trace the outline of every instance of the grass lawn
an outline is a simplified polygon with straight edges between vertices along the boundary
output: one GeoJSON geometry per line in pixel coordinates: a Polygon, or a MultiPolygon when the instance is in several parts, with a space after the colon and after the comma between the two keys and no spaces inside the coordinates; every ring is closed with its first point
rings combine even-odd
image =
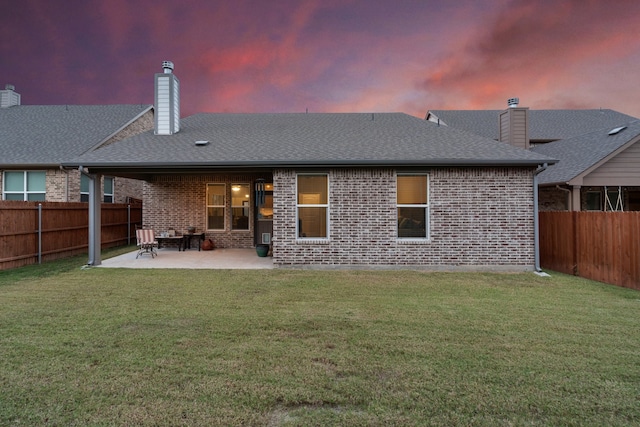
{"type": "Polygon", "coordinates": [[[171,270],[79,269],[85,259],[74,259],[0,273],[0,425],[106,425],[251,425],[282,426],[333,425],[366,426],[376,425],[579,426],[613,426],[640,425],[640,292],[558,274],[546,279],[530,274],[479,274],[351,271],[337,272],[273,270],[171,270]]]}

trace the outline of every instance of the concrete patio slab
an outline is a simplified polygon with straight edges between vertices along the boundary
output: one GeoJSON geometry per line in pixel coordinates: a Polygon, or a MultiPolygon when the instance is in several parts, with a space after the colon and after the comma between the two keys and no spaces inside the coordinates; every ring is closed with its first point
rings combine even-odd
{"type": "Polygon", "coordinates": [[[216,249],[212,251],[199,251],[195,250],[179,251],[174,248],[162,248],[157,251],[158,255],[153,258],[148,254],[142,255],[136,259],[137,250],[126,254],[103,260],[99,267],[112,268],[134,268],[139,269],[154,268],[177,269],[274,269],[272,257],[258,257],[255,249],[216,249]]]}

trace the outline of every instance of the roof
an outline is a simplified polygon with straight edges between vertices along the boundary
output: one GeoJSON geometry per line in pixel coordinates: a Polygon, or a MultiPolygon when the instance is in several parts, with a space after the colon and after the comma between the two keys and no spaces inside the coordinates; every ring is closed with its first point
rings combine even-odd
{"type": "Polygon", "coordinates": [[[612,154],[630,144],[640,140],[640,120],[635,120],[630,122],[619,124],[615,128],[627,126],[615,134],[609,134],[614,128],[610,127],[586,134],[533,147],[531,151],[559,159],[558,163],[550,167],[539,175],[539,184],[564,184],[586,172],[612,154]]]}
{"type": "MultiPolygon", "coordinates": [[[[529,133],[531,141],[550,141],[569,138],[605,128],[613,128],[621,124],[637,119],[631,116],[608,109],[585,109],[581,110],[529,110],[529,133]]],[[[503,110],[430,110],[427,116],[432,115],[439,119],[442,124],[475,133],[493,139],[499,139],[499,115],[503,110]]]]}
{"type": "Polygon", "coordinates": [[[19,105],[0,109],[0,167],[28,167],[59,166],[61,162],[69,160],[80,155],[106,140],[144,113],[153,107],[149,105],[53,105],[44,106],[19,105]]]}
{"type": "Polygon", "coordinates": [[[215,114],[201,113],[182,119],[180,132],[173,135],[155,135],[152,130],[100,148],[65,164],[70,167],[141,169],[198,168],[301,166],[394,165],[534,165],[551,161],[547,157],[456,129],[442,126],[402,113],[320,113],[242,114],[215,114]],[[205,145],[196,145],[195,141],[210,141],[205,145]]]}

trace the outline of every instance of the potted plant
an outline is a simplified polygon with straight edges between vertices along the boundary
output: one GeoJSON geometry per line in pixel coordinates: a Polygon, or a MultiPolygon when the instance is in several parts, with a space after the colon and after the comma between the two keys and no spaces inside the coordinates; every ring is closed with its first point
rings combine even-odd
{"type": "Polygon", "coordinates": [[[270,247],[268,244],[257,244],[256,247],[256,251],[258,256],[261,257],[265,257],[268,255],[270,247]]]}

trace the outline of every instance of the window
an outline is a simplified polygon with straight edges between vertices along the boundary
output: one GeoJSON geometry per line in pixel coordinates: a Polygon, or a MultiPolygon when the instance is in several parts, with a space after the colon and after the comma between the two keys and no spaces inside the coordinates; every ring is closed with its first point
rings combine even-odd
{"type": "Polygon", "coordinates": [[[3,186],[4,200],[39,201],[45,201],[46,189],[46,172],[42,171],[6,171],[4,174],[3,186]]]}
{"type": "Polygon", "coordinates": [[[207,204],[207,229],[212,230],[225,230],[225,218],[224,214],[226,203],[226,188],[225,184],[207,184],[206,196],[207,204]]]}
{"type": "Polygon", "coordinates": [[[428,175],[397,175],[397,206],[398,238],[402,238],[425,239],[429,238],[429,230],[428,226],[429,216],[428,191],[428,175]]]}
{"type": "Polygon", "coordinates": [[[107,203],[113,203],[114,201],[114,179],[111,177],[105,177],[104,180],[104,202],[107,203]]]}
{"type": "Polygon", "coordinates": [[[595,211],[602,211],[602,193],[599,191],[586,191],[586,210],[595,211]]]}
{"type": "Polygon", "coordinates": [[[325,174],[321,175],[298,175],[297,180],[297,235],[301,238],[328,238],[328,217],[329,213],[328,192],[328,176],[325,174]]]}
{"type": "Polygon", "coordinates": [[[232,216],[232,230],[249,230],[249,222],[250,184],[231,184],[232,216]]]}
{"type": "MultiPolygon", "coordinates": [[[[105,177],[103,187],[104,197],[103,201],[106,203],[114,203],[114,178],[110,177],[105,177]]],[[[89,178],[85,175],[81,173],[80,190],[80,202],[89,202],[89,188],[90,182],[89,178]]]]}

